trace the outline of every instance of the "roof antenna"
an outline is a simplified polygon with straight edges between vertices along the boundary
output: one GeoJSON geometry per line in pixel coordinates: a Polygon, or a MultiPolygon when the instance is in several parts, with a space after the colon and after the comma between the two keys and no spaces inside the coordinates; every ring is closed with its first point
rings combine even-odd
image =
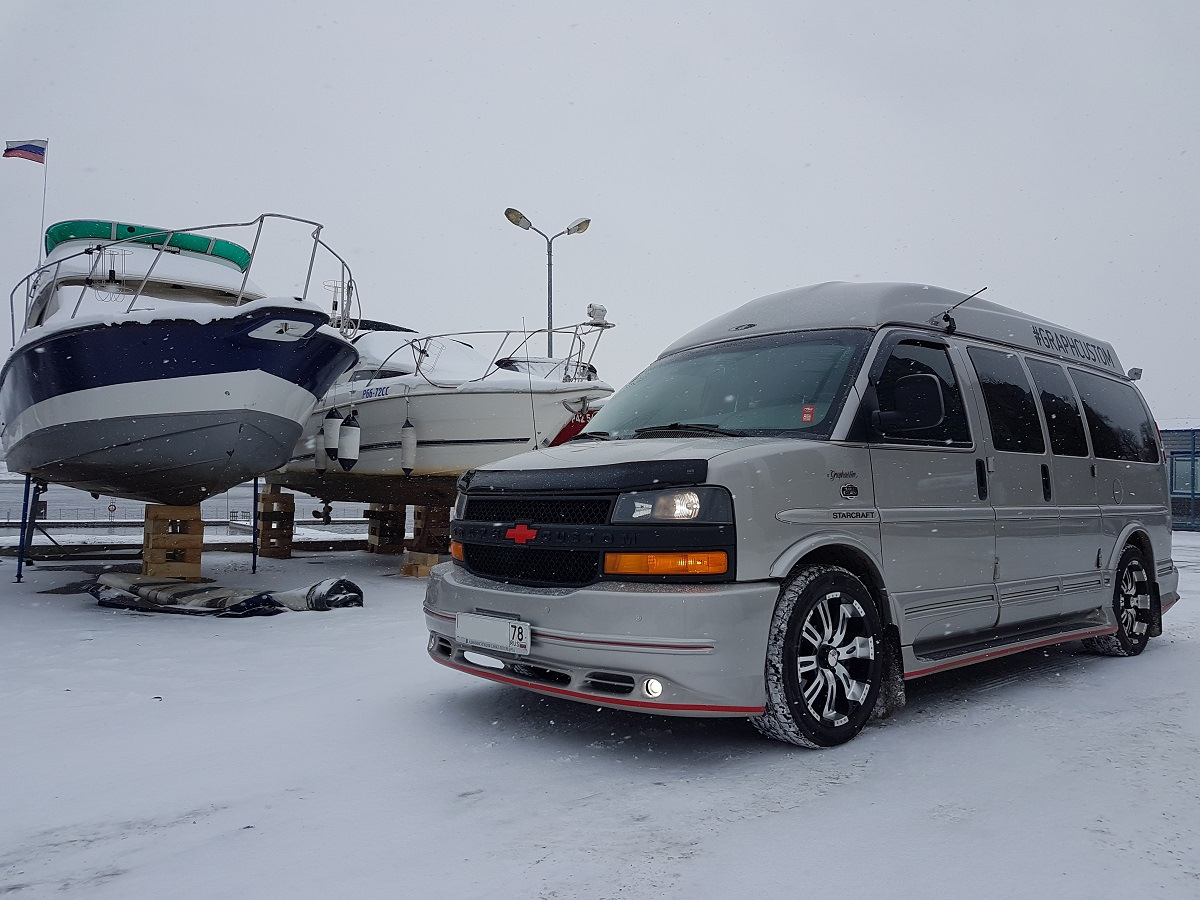
{"type": "MultiPolygon", "coordinates": [[[[978,296],[988,288],[985,286],[969,296],[965,297],[941,315],[940,319],[946,323],[945,334],[954,334],[956,330],[956,322],[950,314],[961,305],[971,299],[978,296]]],[[[939,317],[935,317],[932,324],[936,324],[939,317]]]]}

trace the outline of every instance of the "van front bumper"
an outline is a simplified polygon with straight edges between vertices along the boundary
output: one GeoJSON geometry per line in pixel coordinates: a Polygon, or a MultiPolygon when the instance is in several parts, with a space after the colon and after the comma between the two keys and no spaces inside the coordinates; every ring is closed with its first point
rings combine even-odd
{"type": "Polygon", "coordinates": [[[428,653],[438,663],[478,676],[542,693],[602,706],[682,716],[748,716],[763,713],[765,699],[764,675],[768,632],[780,586],[774,581],[734,584],[655,584],[603,582],[581,588],[535,588],[510,585],[474,576],[452,562],[433,567],[423,608],[430,633],[428,653]],[[467,645],[456,639],[456,615],[461,612],[515,618],[531,625],[530,654],[521,656],[467,645]],[[653,678],[662,692],[652,697],[645,684],[653,678]]]}

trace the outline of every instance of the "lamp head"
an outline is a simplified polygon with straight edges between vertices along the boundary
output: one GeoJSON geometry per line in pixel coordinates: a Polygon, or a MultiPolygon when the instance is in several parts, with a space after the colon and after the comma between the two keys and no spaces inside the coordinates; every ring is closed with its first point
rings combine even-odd
{"type": "Polygon", "coordinates": [[[509,208],[505,210],[504,215],[511,223],[525,230],[529,230],[532,226],[532,222],[519,211],[514,208],[509,208]]]}
{"type": "Polygon", "coordinates": [[[590,224],[590,218],[579,218],[570,224],[566,230],[567,235],[581,233],[587,230],[590,224]]]}

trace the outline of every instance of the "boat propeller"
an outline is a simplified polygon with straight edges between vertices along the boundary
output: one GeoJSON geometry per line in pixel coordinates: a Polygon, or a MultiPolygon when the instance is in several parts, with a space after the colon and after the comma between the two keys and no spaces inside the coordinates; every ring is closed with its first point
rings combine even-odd
{"type": "Polygon", "coordinates": [[[320,520],[324,525],[330,525],[332,516],[332,505],[327,501],[325,501],[321,510],[312,509],[312,516],[316,519],[320,520]]]}

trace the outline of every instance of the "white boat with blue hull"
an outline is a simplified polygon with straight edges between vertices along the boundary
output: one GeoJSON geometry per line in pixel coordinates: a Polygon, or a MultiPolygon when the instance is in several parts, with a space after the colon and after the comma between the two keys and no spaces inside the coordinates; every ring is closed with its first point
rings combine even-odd
{"type": "Polygon", "coordinates": [[[340,270],[340,296],[353,298],[354,289],[347,265],[321,240],[319,223],[268,213],[250,222],[174,230],[95,220],[76,220],[53,225],[46,233],[47,261],[12,291],[14,346],[0,376],[2,440],[8,467],[42,481],[145,502],[192,505],[285,463],[319,397],[358,359],[346,306],[334,317],[301,297],[269,297],[248,278],[256,253],[230,241],[198,233],[233,228],[253,230],[255,249],[267,220],[284,220],[314,226],[304,293],[311,279],[319,247],[327,250],[340,270]],[[18,310],[17,297],[23,289],[25,302],[18,310]]]}

